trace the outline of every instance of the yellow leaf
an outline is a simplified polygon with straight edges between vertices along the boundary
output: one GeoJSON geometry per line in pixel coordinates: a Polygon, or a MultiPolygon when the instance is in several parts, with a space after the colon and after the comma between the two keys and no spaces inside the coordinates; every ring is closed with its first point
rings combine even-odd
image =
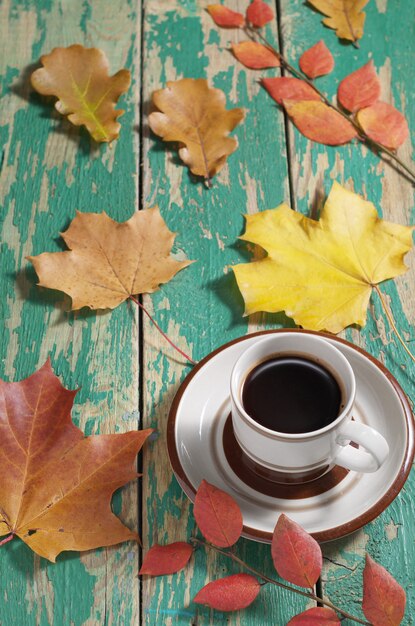
{"type": "Polygon", "coordinates": [[[57,111],[63,115],[67,115],[70,122],[77,126],[84,125],[96,142],[110,142],[119,136],[120,125],[117,119],[125,111],[115,110],[115,106],[121,94],[127,91],[131,82],[130,72],[124,68],[111,77],[108,72],[109,64],[104,52],[96,48],[85,48],[80,45],[76,44],[65,48],[54,48],[51,53],[41,57],[41,61],[44,67],[37,70],[31,76],[32,85],[41,95],[56,96],[58,100],[55,105],[57,111]]]}
{"type": "Polygon", "coordinates": [[[320,12],[327,16],[323,21],[326,26],[335,30],[338,38],[355,42],[363,36],[363,31],[366,15],[362,10],[368,2],[368,0],[309,0],[311,5],[320,12]]]}
{"type": "Polygon", "coordinates": [[[207,181],[222,168],[228,156],[235,151],[238,145],[237,138],[229,137],[229,133],[244,119],[244,113],[242,109],[238,108],[226,110],[226,99],[222,90],[210,88],[205,79],[183,79],[173,82],[168,82],[166,88],[153,92],[153,102],[159,110],[150,114],[149,121],[151,129],[165,141],[174,141],[180,143],[179,156],[189,168],[193,174],[204,177],[207,181]]]}
{"type": "Polygon", "coordinates": [[[246,216],[247,224],[243,239],[259,245],[266,250],[268,256],[258,261],[234,266],[237,282],[246,304],[246,314],[262,311],[275,312],[284,311],[299,325],[312,330],[325,330],[336,333],[351,324],[365,325],[366,311],[373,286],[380,282],[403,273],[407,270],[402,258],[411,249],[413,228],[390,223],[379,218],[373,204],[335,182],[318,221],[310,219],[282,204],[278,208],[246,216]]]}
{"type": "Polygon", "coordinates": [[[114,308],[131,296],[143,293],[151,293],[158,289],[160,283],[166,283],[180,270],[190,264],[189,260],[177,261],[169,254],[176,236],[167,227],[157,207],[137,212],[128,221],[121,223],[114,221],[105,213],[78,213],[62,236],[70,251],[40,254],[28,258],[33,264],[39,278],[39,286],[60,290],[72,297],[72,310],[80,309],[85,306],[94,309],[114,308]]]}

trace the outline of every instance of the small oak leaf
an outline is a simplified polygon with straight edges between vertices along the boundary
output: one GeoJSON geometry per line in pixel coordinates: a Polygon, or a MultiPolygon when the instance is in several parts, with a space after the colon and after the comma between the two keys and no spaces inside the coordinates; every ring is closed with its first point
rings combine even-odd
{"type": "Polygon", "coordinates": [[[323,20],[323,24],[335,31],[338,38],[355,42],[363,36],[363,30],[366,16],[363,10],[369,0],[308,0],[311,5],[320,12],[327,16],[323,20]]]}

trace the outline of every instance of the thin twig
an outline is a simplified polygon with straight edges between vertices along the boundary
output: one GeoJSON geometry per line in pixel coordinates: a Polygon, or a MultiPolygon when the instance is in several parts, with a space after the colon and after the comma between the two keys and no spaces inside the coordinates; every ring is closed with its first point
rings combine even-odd
{"type": "Polygon", "coordinates": [[[4,539],[0,541],[0,546],[1,546],[13,540],[15,536],[14,533],[12,533],[4,538],[4,539]]]}
{"type": "Polygon", "coordinates": [[[389,322],[396,336],[411,359],[415,362],[415,357],[412,353],[408,348],[405,341],[399,332],[394,321],[393,317],[379,288],[377,285],[373,285],[373,287],[377,293],[383,308],[385,312],[389,322]]]}
{"type": "Polygon", "coordinates": [[[241,565],[245,569],[249,571],[268,583],[290,591],[306,597],[322,604],[332,609],[346,618],[354,621],[365,626],[372,626],[369,622],[360,619],[339,608],[327,600],[323,599],[312,593],[303,591],[282,582],[269,577],[250,566],[236,555],[234,553],[223,550],[205,541],[192,537],[190,541],[209,548],[231,559],[241,565]]]}
{"type": "Polygon", "coordinates": [[[334,110],[349,122],[354,127],[358,134],[358,139],[363,143],[367,144],[378,152],[387,154],[391,160],[395,161],[401,168],[415,180],[415,171],[411,170],[393,151],[372,139],[368,136],[355,120],[339,107],[331,102],[323,92],[304,74],[291,65],[285,58],[278,49],[269,42],[261,32],[247,25],[244,30],[250,39],[255,40],[257,36],[268,49],[272,51],[279,59],[282,65],[292,74],[309,85],[319,96],[325,104],[334,110]]]}
{"type": "Polygon", "coordinates": [[[138,305],[148,317],[150,320],[160,333],[172,347],[191,363],[195,365],[197,362],[190,357],[175,344],[174,343],[161,328],[144,306],[138,299],[133,296],[130,296],[130,299],[138,305]]]}

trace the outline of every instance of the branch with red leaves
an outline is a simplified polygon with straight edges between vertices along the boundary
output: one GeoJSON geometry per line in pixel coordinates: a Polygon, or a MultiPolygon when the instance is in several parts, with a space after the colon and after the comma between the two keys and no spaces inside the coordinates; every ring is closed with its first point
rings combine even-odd
{"type": "Polygon", "coordinates": [[[399,626],[404,616],[406,600],[405,592],[389,572],[367,555],[363,576],[363,597],[362,610],[368,621],[363,620],[334,605],[328,600],[318,597],[313,590],[322,570],[323,560],[320,546],[304,529],[284,514],[280,515],[275,527],[271,547],[271,556],[277,574],[289,584],[263,574],[239,558],[234,552],[226,549],[234,546],[241,536],[243,528],[242,512],[233,497],[203,480],[196,494],[194,505],[194,517],[204,540],[194,537],[188,542],[177,542],[163,546],[155,545],[146,554],[140,573],[155,576],[177,573],[188,564],[195,546],[200,545],[213,550],[231,559],[249,572],[231,575],[208,583],[196,595],[192,601],[220,611],[233,611],[242,610],[254,602],[265,584],[270,584],[309,598],[323,606],[311,608],[292,618],[287,626],[308,626],[324,623],[331,626],[340,626],[340,616],[366,626],[399,626]]]}

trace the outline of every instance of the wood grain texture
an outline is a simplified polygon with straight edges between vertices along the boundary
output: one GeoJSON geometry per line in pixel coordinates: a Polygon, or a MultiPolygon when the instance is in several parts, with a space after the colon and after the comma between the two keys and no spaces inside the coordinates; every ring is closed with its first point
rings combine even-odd
{"type": "MultiPolygon", "coordinates": [[[[1,45],[0,64],[0,136],[1,318],[2,322],[0,375],[10,380],[18,380],[29,375],[51,355],[54,370],[68,388],[81,387],[73,413],[76,423],[88,433],[120,432],[138,427],[138,392],[137,388],[138,330],[136,309],[126,305],[109,314],[86,312],[75,314],[65,312],[68,304],[60,293],[41,290],[35,286],[36,276],[25,259],[26,255],[62,249],[59,234],[74,216],[75,211],[106,211],[115,219],[126,220],[137,207],[138,138],[135,128],[138,119],[140,7],[137,2],[123,0],[86,2],[82,0],[36,1],[6,0],[0,4],[1,45]],[[73,127],[55,112],[52,104],[33,93],[28,82],[29,75],[40,56],[58,45],[65,46],[74,43],[101,47],[109,57],[112,73],[125,66],[133,71],[134,85],[120,103],[128,111],[122,118],[121,138],[111,147],[95,147],[85,132],[73,127]]],[[[132,624],[139,620],[139,596],[136,575],[138,564],[138,547],[131,543],[83,554],[65,554],[53,565],[33,555],[23,543],[16,540],[0,553],[0,622],[2,626],[132,624]]],[[[138,528],[137,484],[133,483],[114,499],[114,508],[129,526],[138,528]]]]}

